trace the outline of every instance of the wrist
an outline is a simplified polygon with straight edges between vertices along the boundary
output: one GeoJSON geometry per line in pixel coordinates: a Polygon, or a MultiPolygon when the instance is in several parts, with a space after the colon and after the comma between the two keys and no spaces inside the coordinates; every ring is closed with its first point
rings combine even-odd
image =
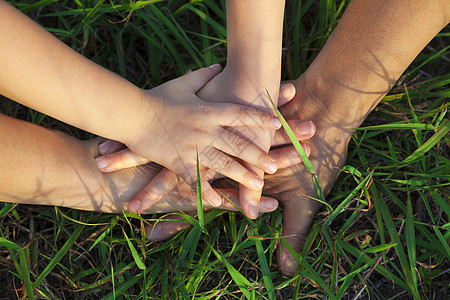
{"type": "Polygon", "coordinates": [[[161,102],[159,98],[151,92],[153,90],[140,90],[139,99],[136,106],[135,105],[134,117],[127,120],[127,127],[121,126],[120,131],[123,133],[120,138],[114,139],[121,142],[124,144],[134,152],[138,153],[140,148],[147,148],[152,145],[148,145],[148,137],[155,137],[154,127],[158,125],[155,124],[156,116],[161,110],[160,106],[161,102]],[[127,128],[126,131],[122,129],[127,128]]]}
{"type": "Polygon", "coordinates": [[[312,120],[319,129],[322,126],[330,127],[333,126],[340,128],[342,132],[349,136],[353,133],[354,129],[358,128],[367,116],[383,97],[387,91],[376,93],[366,93],[362,91],[355,90],[348,86],[329,78],[320,72],[308,70],[294,82],[297,92],[295,99],[287,105],[287,109],[285,113],[290,117],[312,120]]]}

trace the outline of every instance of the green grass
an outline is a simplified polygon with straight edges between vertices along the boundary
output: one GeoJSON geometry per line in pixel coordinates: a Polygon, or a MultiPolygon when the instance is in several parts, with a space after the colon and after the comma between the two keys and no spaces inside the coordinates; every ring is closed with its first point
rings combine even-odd
{"type": "MultiPolygon", "coordinates": [[[[350,145],[348,159],[337,183],[327,198],[330,208],[324,206],[316,219],[301,258],[299,275],[293,278],[284,278],[276,267],[275,251],[281,232],[282,212],[276,211],[251,221],[239,214],[214,210],[204,214],[199,221],[190,219],[194,226],[161,243],[148,243],[139,232],[140,219],[132,214],[116,215],[37,206],[2,204],[0,210],[0,295],[41,299],[194,299],[288,299],[307,298],[352,299],[357,295],[365,299],[413,298],[444,299],[449,297],[448,271],[450,266],[449,148],[448,99],[450,95],[448,65],[450,35],[446,27],[417,58],[395,87],[354,134],[350,145]]],[[[198,1],[64,1],[44,0],[12,2],[77,51],[142,87],[149,88],[183,74],[188,70],[215,63],[226,63],[225,1],[212,0],[198,1]]],[[[283,62],[285,79],[295,78],[307,69],[336,24],[347,1],[306,1],[287,1],[283,62]]],[[[90,135],[5,99],[0,104],[2,113],[88,139],[90,135]]],[[[153,220],[161,216],[145,216],[153,220]]]]}

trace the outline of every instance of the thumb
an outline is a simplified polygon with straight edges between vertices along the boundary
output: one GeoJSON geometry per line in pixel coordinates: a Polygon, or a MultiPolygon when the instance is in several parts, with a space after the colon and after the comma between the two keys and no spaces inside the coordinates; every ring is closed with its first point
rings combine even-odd
{"type": "MultiPolygon", "coordinates": [[[[298,253],[302,251],[309,233],[312,221],[320,205],[317,201],[310,199],[300,199],[292,203],[286,204],[285,203],[283,217],[283,236],[286,242],[298,253]]],[[[286,276],[293,276],[297,270],[298,262],[286,247],[284,244],[280,244],[279,250],[277,254],[278,262],[282,272],[286,276]]]]}
{"type": "Polygon", "coordinates": [[[199,90],[207,83],[218,74],[220,73],[221,68],[220,64],[215,64],[208,67],[202,68],[191,72],[183,76],[187,84],[192,90],[191,92],[195,93],[199,90]]]}

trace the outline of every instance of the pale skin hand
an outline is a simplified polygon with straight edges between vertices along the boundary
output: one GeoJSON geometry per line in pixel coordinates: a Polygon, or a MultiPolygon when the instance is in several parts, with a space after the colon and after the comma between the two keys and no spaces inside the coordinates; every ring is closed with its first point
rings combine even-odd
{"type": "MultiPolygon", "coordinates": [[[[111,171],[129,167],[147,162],[146,160],[137,156],[128,149],[124,149],[126,146],[116,141],[108,140],[99,145],[99,153],[101,156],[96,159],[107,161],[111,171]]],[[[271,147],[277,147],[277,149],[272,149],[269,153],[276,161],[280,169],[291,167],[302,162],[296,150],[292,145],[291,142],[284,129],[280,129],[276,133],[271,147]]],[[[157,176],[153,178],[153,182],[158,178],[157,190],[160,194],[155,196],[146,191],[149,185],[133,199],[132,203],[138,199],[142,202],[146,202],[148,197],[154,203],[154,196],[158,200],[173,189],[179,189],[178,185],[183,183],[178,177],[169,171],[162,170],[157,176]],[[160,176],[163,172],[164,176],[160,176]]],[[[185,221],[172,221],[170,222],[158,222],[152,230],[148,230],[151,234],[150,239],[153,241],[163,240],[172,236],[181,230],[191,225],[185,221]]],[[[289,120],[287,122],[300,142],[311,138],[314,135],[315,127],[311,121],[289,120]]],[[[282,110],[283,105],[292,100],[295,95],[295,89],[293,85],[289,83],[283,84],[280,90],[279,106],[282,110]]],[[[309,157],[310,151],[309,146],[302,144],[305,151],[309,157]]],[[[179,219],[179,216],[168,216],[167,219],[179,219]]],[[[213,180],[221,177],[212,176],[213,180]]],[[[154,191],[155,184],[152,188],[154,191]]],[[[231,187],[228,184],[227,188],[231,187]]],[[[270,182],[270,175],[268,178],[270,182]]]]}
{"type": "MultiPolygon", "coordinates": [[[[126,210],[128,202],[160,171],[161,167],[154,164],[150,164],[106,174],[99,171],[94,159],[98,154],[98,145],[104,140],[99,138],[89,141],[81,141],[60,132],[51,130],[0,114],[0,137],[6,147],[0,147],[0,201],[27,204],[63,206],[76,209],[112,213],[120,213],[126,210]]],[[[189,185],[185,184],[167,195],[145,213],[191,212],[197,210],[197,200],[189,185]]],[[[261,213],[270,212],[277,208],[278,201],[264,196],[261,200],[261,213]]],[[[230,190],[223,189],[219,192],[224,194],[239,207],[239,202],[237,192],[230,190]]],[[[238,209],[231,203],[227,201],[217,208],[231,210],[238,209]]],[[[213,208],[209,203],[204,203],[204,208],[213,208]]]]}
{"type": "MultiPolygon", "coordinates": [[[[146,161],[125,148],[125,145],[115,141],[108,140],[99,145],[99,153],[101,156],[96,159],[106,160],[110,166],[112,170],[130,167],[136,164],[137,159],[139,164],[143,163],[146,161]]],[[[268,152],[276,160],[279,167],[278,174],[283,168],[287,168],[301,163],[301,159],[292,144],[284,130],[280,129],[275,134],[272,147],[278,147],[268,152]]],[[[147,235],[152,241],[158,241],[166,239],[177,233],[181,230],[190,226],[190,223],[185,221],[166,221],[155,223],[146,229],[147,235]]],[[[167,198],[166,193],[174,194],[174,190],[178,192],[175,194],[184,195],[182,190],[185,184],[173,174],[165,173],[165,176],[161,177],[161,171],[157,177],[161,179],[158,183],[161,194],[158,196],[158,200],[163,197],[167,198]]],[[[288,120],[289,125],[299,140],[303,141],[310,138],[314,135],[315,127],[313,123],[309,121],[293,120],[288,120]]],[[[292,84],[286,84],[281,88],[279,105],[281,106],[291,100],[295,94],[295,90],[292,84]]],[[[238,192],[233,189],[226,189],[227,193],[223,199],[225,206],[227,202],[226,197],[232,196],[231,200],[238,198],[238,192]]],[[[148,195],[145,190],[148,186],[133,199],[140,198],[143,203],[148,195]]],[[[267,209],[268,200],[262,197],[261,204],[260,213],[267,209]]],[[[165,219],[180,219],[179,215],[168,215],[165,219]]],[[[310,151],[308,146],[304,145],[304,149],[309,157],[310,151]]],[[[154,205],[160,206],[160,200],[154,205]]],[[[218,189],[218,191],[224,191],[224,189],[218,189]]],[[[233,202],[239,202],[235,199],[233,202]]],[[[221,177],[214,177],[215,179],[221,177]]]]}
{"type": "MultiPolygon", "coordinates": [[[[251,190],[262,188],[263,180],[251,168],[245,167],[237,161],[234,157],[269,173],[274,173],[277,169],[276,162],[265,152],[251,141],[246,140],[233,132],[232,128],[240,126],[270,129],[277,129],[281,127],[280,121],[272,114],[246,106],[227,103],[211,103],[202,100],[194,94],[220,71],[220,66],[216,65],[215,68],[205,68],[197,70],[146,92],[153,99],[161,99],[161,101],[153,101],[152,105],[156,107],[158,112],[142,125],[137,138],[127,146],[133,152],[141,156],[166,167],[178,175],[191,185],[197,181],[197,154],[200,168],[200,178],[202,185],[202,196],[207,202],[217,206],[221,204],[221,198],[210,186],[204,174],[205,167],[239,182],[251,190]]],[[[142,211],[146,208],[137,208],[142,211]]]]}
{"type": "MultiPolygon", "coordinates": [[[[155,203],[167,193],[178,185],[182,180],[171,171],[164,169],[158,175],[154,177],[150,184],[131,201],[128,207],[130,211],[140,213],[155,203]]],[[[107,165],[107,170],[100,168],[103,172],[110,172],[143,164],[149,162],[144,158],[138,156],[128,149],[124,149],[125,145],[111,140],[107,140],[99,146],[101,156],[95,159],[100,166],[107,165]]],[[[301,159],[293,146],[279,149],[272,149],[269,154],[280,168],[285,168],[300,163],[301,159]]],[[[315,127],[313,123],[309,121],[295,120],[288,120],[288,124],[293,130],[296,136],[300,141],[309,139],[314,135],[315,127]]],[[[272,147],[291,143],[284,129],[281,129],[276,132],[272,142],[272,147]]],[[[284,84],[281,89],[281,94],[284,91],[290,91],[292,95],[288,95],[279,102],[279,106],[284,105],[291,100],[295,94],[295,90],[292,94],[294,88],[292,84],[284,84]]],[[[210,169],[203,172],[209,181],[224,177],[210,169]]],[[[309,156],[309,146],[304,146],[305,151],[309,156]]]]}
{"type": "MultiPolygon", "coordinates": [[[[200,98],[209,102],[228,102],[261,108],[274,114],[267,92],[271,95],[273,101],[276,106],[281,72],[281,48],[284,1],[262,0],[227,0],[227,13],[228,50],[227,65],[224,71],[211,81],[197,93],[200,98]]],[[[240,199],[244,213],[251,218],[257,218],[259,209],[259,199],[261,195],[263,182],[253,179],[254,184],[244,184],[247,182],[224,172],[233,170],[235,166],[231,166],[224,160],[220,161],[220,157],[213,155],[208,155],[210,164],[218,166],[215,170],[242,183],[239,191],[240,199]]],[[[254,143],[266,152],[269,150],[274,133],[274,130],[255,128],[250,131],[248,127],[236,130],[247,139],[254,143]]],[[[130,204],[129,209],[139,211],[142,204],[147,205],[153,203],[161,192],[157,183],[166,180],[168,171],[164,171],[151,187],[147,188],[145,198],[153,200],[149,203],[142,203],[138,198],[130,204]]],[[[265,168],[248,160],[243,165],[262,179],[265,171],[273,174],[277,168],[265,168]]],[[[207,178],[202,176],[202,186],[208,186],[208,192],[202,191],[202,197],[218,200],[207,182],[207,178]]],[[[249,150],[245,147],[235,147],[233,155],[241,158],[249,150]]],[[[235,114],[228,115],[238,121],[240,117],[235,114]]],[[[130,148],[134,152],[140,155],[140,152],[130,148]]],[[[191,165],[193,175],[195,165],[191,165]]],[[[236,122],[233,126],[240,126],[236,122]]],[[[234,142],[232,137],[229,141],[234,142]]],[[[186,180],[187,175],[182,178],[186,180]]],[[[207,162],[208,157],[204,156],[207,162]]]]}
{"type": "MultiPolygon", "coordinates": [[[[341,167],[346,162],[347,146],[354,128],[358,127],[369,113],[389,90],[415,57],[425,46],[450,20],[450,3],[446,1],[371,1],[353,0],[339,24],[314,62],[306,72],[294,82],[297,92],[294,100],[280,110],[286,118],[312,119],[317,129],[315,136],[307,142],[311,148],[310,160],[319,178],[325,193],[329,192],[341,167]]],[[[283,235],[288,243],[298,252],[302,250],[314,216],[319,208],[319,204],[307,196],[316,197],[310,176],[302,164],[280,170],[273,175],[266,175],[264,193],[271,194],[284,204],[283,235]]],[[[298,265],[287,249],[281,245],[278,254],[278,263],[284,275],[291,276],[295,273],[298,265]]],[[[162,223],[167,229],[163,228],[158,232],[159,236],[168,237],[176,231],[170,224],[162,223]]]]}
{"type": "MultiPolygon", "coordinates": [[[[3,69],[0,75],[0,93],[9,98],[87,131],[122,142],[139,155],[163,165],[178,174],[187,182],[193,183],[195,178],[196,152],[221,150],[218,160],[223,165],[232,164],[233,168],[225,175],[237,180],[250,189],[260,189],[263,184],[262,178],[252,169],[243,166],[226,154],[244,146],[247,150],[238,158],[268,172],[276,172],[276,165],[267,153],[251,143],[236,137],[223,127],[229,125],[261,127],[267,129],[279,128],[279,121],[271,114],[236,105],[207,103],[194,95],[196,91],[219,72],[218,68],[204,68],[148,91],[144,91],[122,78],[95,64],[74,51],[10,5],[0,0],[0,61],[3,69]],[[227,143],[226,139],[215,139],[219,135],[233,139],[234,143],[227,143]],[[241,116],[237,121],[233,115],[241,116]],[[188,135],[192,139],[184,139],[188,135]]],[[[218,205],[217,195],[205,180],[203,187],[204,198],[218,205]]]]}
{"type": "MultiPolygon", "coordinates": [[[[250,105],[272,111],[272,105],[269,100],[268,92],[276,106],[278,99],[279,82],[281,77],[281,58],[282,34],[284,11],[284,0],[250,0],[246,1],[234,0],[228,0],[226,4],[227,14],[227,65],[223,72],[205,86],[198,94],[203,100],[215,102],[219,101],[250,105]]],[[[256,218],[262,189],[252,190],[245,186],[241,185],[239,191],[243,212],[250,218],[256,218]]],[[[241,134],[253,141],[265,151],[269,150],[274,131],[256,129],[253,131],[241,130],[241,134]]],[[[263,172],[250,167],[259,175],[263,177],[263,172]]]]}

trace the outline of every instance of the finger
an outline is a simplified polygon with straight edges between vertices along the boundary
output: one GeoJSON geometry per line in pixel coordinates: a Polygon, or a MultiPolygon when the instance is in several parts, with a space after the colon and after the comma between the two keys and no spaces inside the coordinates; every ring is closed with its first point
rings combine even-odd
{"type": "Polygon", "coordinates": [[[296,90],[294,85],[291,83],[283,83],[282,85],[281,83],[278,101],[278,107],[280,107],[284,105],[290,101],[294,98],[296,94],[296,90]]]}
{"type": "MultiPolygon", "coordinates": [[[[201,193],[203,201],[205,201],[215,207],[216,207],[222,204],[221,198],[215,190],[211,186],[207,179],[203,175],[202,170],[200,173],[201,193]]],[[[190,185],[193,191],[197,191],[197,166],[180,164],[180,167],[173,170],[179,176],[189,185],[190,185]]]]}
{"type": "Polygon", "coordinates": [[[202,68],[191,72],[187,74],[182,77],[186,84],[190,87],[192,92],[195,93],[199,90],[209,81],[213,78],[220,72],[221,68],[220,64],[215,64],[208,67],[202,68]]]}
{"type": "MultiPolygon", "coordinates": [[[[300,200],[285,203],[283,215],[283,236],[286,242],[298,253],[302,251],[310,230],[311,223],[319,206],[319,202],[309,199],[298,199],[300,200]]],[[[287,276],[293,276],[297,270],[298,262],[285,246],[281,243],[277,256],[282,273],[287,276]]]]}
{"type": "Polygon", "coordinates": [[[99,155],[105,155],[113,153],[123,149],[126,147],[125,145],[117,141],[116,141],[108,139],[99,144],[98,148],[99,152],[99,155]]]}
{"type": "Polygon", "coordinates": [[[217,149],[232,156],[237,157],[251,165],[255,166],[261,170],[271,174],[275,173],[277,170],[277,166],[274,160],[264,151],[259,147],[252,142],[247,140],[232,132],[224,129],[220,135],[219,133],[219,138],[214,140],[212,145],[217,149]]]}
{"type": "Polygon", "coordinates": [[[201,186],[202,200],[205,201],[210,204],[214,207],[219,207],[222,203],[222,199],[220,195],[214,190],[206,178],[201,174],[200,173],[201,186]]]}
{"type": "Polygon", "coordinates": [[[259,190],[263,188],[264,183],[262,179],[257,175],[253,172],[249,170],[242,165],[231,157],[217,150],[215,150],[213,155],[211,155],[206,159],[200,160],[201,164],[209,169],[221,174],[238,182],[253,190],[259,190]]]}
{"type": "MultiPolygon", "coordinates": [[[[156,222],[146,227],[146,236],[152,241],[161,241],[169,238],[173,236],[182,230],[192,225],[186,221],[164,221],[162,222],[156,222]]],[[[236,211],[240,208],[239,201],[238,191],[229,189],[219,189],[218,192],[222,196],[223,200],[222,205],[218,208],[232,211],[236,211]]],[[[261,197],[260,213],[266,213],[274,211],[278,206],[278,201],[272,198],[266,197],[261,197]]],[[[182,217],[178,215],[169,215],[163,219],[181,219],[182,217]]]]}
{"type": "Polygon", "coordinates": [[[279,119],[271,113],[266,112],[252,107],[235,104],[225,103],[219,103],[214,105],[220,113],[218,116],[218,121],[219,125],[226,126],[231,126],[235,127],[237,126],[258,127],[274,129],[278,129],[281,128],[281,123],[279,119]]]}
{"type": "Polygon", "coordinates": [[[98,167],[101,171],[105,173],[112,172],[123,169],[138,166],[145,164],[149,162],[149,160],[138,155],[132,152],[129,148],[113,153],[95,158],[98,167]]]}
{"type": "MultiPolygon", "coordinates": [[[[294,146],[289,146],[291,147],[286,147],[278,149],[271,150],[269,151],[269,155],[275,160],[277,165],[279,169],[290,167],[298,164],[302,162],[301,158],[296,149],[294,146]]],[[[305,144],[302,144],[302,148],[303,148],[307,156],[309,157],[311,151],[309,145],[305,144]]]]}
{"type": "MultiPolygon", "coordinates": [[[[242,209],[241,202],[239,198],[239,192],[235,190],[231,189],[217,189],[218,193],[222,196],[222,205],[216,208],[232,211],[238,211],[238,209],[242,209]]],[[[278,208],[278,200],[271,198],[262,196],[260,199],[259,213],[266,213],[274,211],[278,208]]]]}
{"type": "Polygon", "coordinates": [[[181,182],[177,175],[173,172],[167,169],[162,169],[150,182],[128,205],[128,211],[136,213],[141,213],[149,208],[163,197],[176,186],[181,182]]]}
{"type": "MultiPolygon", "coordinates": [[[[158,221],[145,227],[145,233],[147,238],[151,241],[161,241],[169,238],[173,236],[182,230],[192,225],[187,221],[158,221]]],[[[167,220],[173,219],[178,220],[184,218],[179,215],[170,215],[163,218],[167,220]]]]}
{"type": "Polygon", "coordinates": [[[262,192],[262,190],[253,190],[249,189],[246,187],[241,185],[239,191],[239,195],[240,201],[242,208],[243,211],[246,216],[251,219],[255,219],[257,218],[259,214],[260,204],[260,200],[262,192]]]}
{"type": "Polygon", "coordinates": [[[234,180],[246,186],[250,189],[257,190],[262,188],[263,184],[263,180],[253,172],[249,170],[242,165],[231,157],[225,154],[220,151],[214,149],[214,153],[209,153],[208,158],[202,159],[200,161],[203,165],[210,169],[234,180]]]}
{"type": "MultiPolygon", "coordinates": [[[[305,140],[310,138],[314,136],[315,132],[315,127],[314,123],[310,121],[300,120],[288,120],[287,122],[289,126],[299,141],[305,140]]],[[[274,136],[272,147],[287,144],[293,144],[283,127],[282,129],[277,130],[274,136]]]]}

